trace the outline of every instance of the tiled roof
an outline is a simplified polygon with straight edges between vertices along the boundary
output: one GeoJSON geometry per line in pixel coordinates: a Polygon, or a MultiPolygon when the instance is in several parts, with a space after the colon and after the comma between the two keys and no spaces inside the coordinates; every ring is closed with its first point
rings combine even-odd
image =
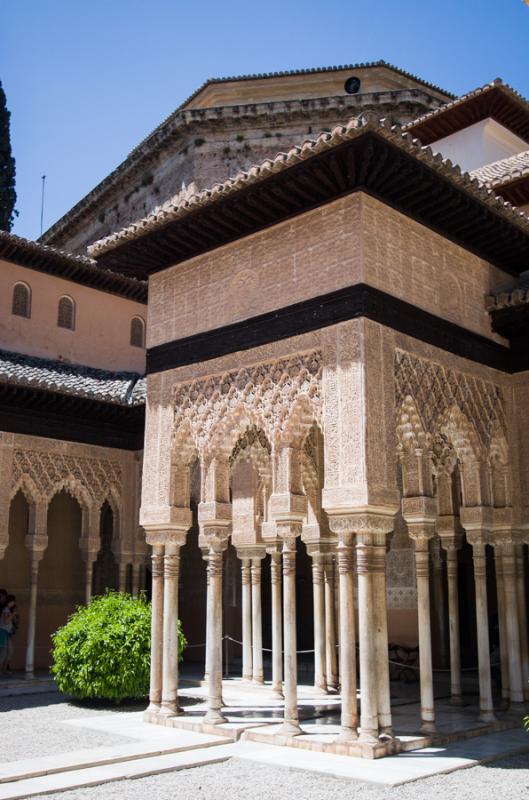
{"type": "Polygon", "coordinates": [[[417,82],[423,86],[445,95],[448,99],[456,96],[438,86],[426,81],[419,77],[383,60],[368,62],[362,62],[354,64],[321,67],[242,75],[208,79],[183,102],[180,107],[184,107],[203,91],[208,85],[221,83],[256,80],[302,75],[306,75],[339,71],[348,71],[360,69],[383,67],[400,75],[417,82]]]}
{"type": "Polygon", "coordinates": [[[143,281],[121,275],[101,267],[93,259],[82,256],[70,254],[46,245],[11,234],[0,230],[0,258],[23,266],[50,274],[103,291],[122,296],[143,303],[147,302],[147,284],[143,281]]]}
{"type": "Polygon", "coordinates": [[[55,360],[46,359],[0,350],[0,385],[4,384],[37,389],[70,396],[129,407],[143,405],[145,401],[145,378],[135,373],[114,372],[71,364],[55,360]]]}
{"type": "Polygon", "coordinates": [[[529,303],[529,272],[521,275],[517,281],[508,285],[502,285],[496,288],[486,299],[486,306],[488,311],[492,312],[511,307],[525,305],[529,303]]]}
{"type": "Polygon", "coordinates": [[[471,172],[471,176],[479,181],[483,185],[490,188],[496,187],[511,183],[524,177],[529,177],[529,149],[510,157],[493,162],[471,172]]]}
{"type": "MultiPolygon", "coordinates": [[[[186,107],[208,84],[232,81],[243,81],[255,79],[270,78],[300,74],[310,74],[342,70],[383,67],[405,77],[416,81],[427,89],[431,89],[442,94],[448,99],[453,98],[453,94],[418,77],[384,61],[377,61],[330,67],[294,70],[290,71],[209,79],[196,90],[130,151],[123,161],[86,195],[43,234],[42,241],[48,241],[81,215],[96,207],[97,203],[106,192],[110,190],[129,169],[135,168],[146,159],[151,159],[164,143],[176,135],[176,130],[190,112],[186,112],[186,107]]],[[[361,96],[357,95],[348,98],[361,96]]]]}
{"type": "Polygon", "coordinates": [[[302,145],[293,147],[286,153],[279,153],[273,160],[268,159],[211,188],[190,195],[187,189],[154,210],[146,217],[96,242],[88,248],[90,255],[97,258],[126,242],[140,238],[206,206],[214,204],[227,196],[241,191],[324,151],[336,147],[368,132],[375,132],[414,157],[486,205],[509,222],[529,234],[529,218],[487,189],[448,159],[444,160],[440,154],[434,155],[430,147],[423,147],[419,141],[414,139],[399,126],[391,126],[387,121],[378,119],[374,113],[367,112],[357,118],[352,118],[346,126],[338,125],[329,133],[322,133],[314,140],[307,140],[302,145]]]}
{"type": "MultiPolygon", "coordinates": [[[[459,120],[454,129],[466,126],[462,122],[461,115],[477,104],[482,104],[484,109],[491,101],[492,105],[488,110],[490,115],[498,114],[502,116],[497,99],[501,97],[502,101],[509,107],[510,124],[512,124],[513,110],[519,114],[526,122],[529,115],[529,101],[498,77],[491,82],[466,93],[404,125],[403,130],[419,137],[425,143],[430,143],[453,131],[447,129],[442,132],[440,136],[433,133],[445,119],[459,120]]],[[[523,129],[527,129],[527,123],[523,129]]],[[[470,124],[471,120],[465,123],[470,124]]]]}

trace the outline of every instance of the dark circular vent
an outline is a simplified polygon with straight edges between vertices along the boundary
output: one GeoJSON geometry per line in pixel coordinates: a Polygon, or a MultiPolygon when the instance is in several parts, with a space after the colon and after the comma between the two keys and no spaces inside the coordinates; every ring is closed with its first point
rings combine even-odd
{"type": "Polygon", "coordinates": [[[361,84],[361,82],[359,78],[355,76],[351,76],[345,81],[344,88],[347,94],[355,94],[359,92],[361,84]]]}

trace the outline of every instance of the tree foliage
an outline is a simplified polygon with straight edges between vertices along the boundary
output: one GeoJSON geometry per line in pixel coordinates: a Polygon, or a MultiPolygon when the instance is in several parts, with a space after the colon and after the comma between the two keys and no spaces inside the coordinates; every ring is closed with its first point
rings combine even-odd
{"type": "MultiPolygon", "coordinates": [[[[95,698],[112,700],[119,702],[126,699],[147,697],[149,689],[151,620],[151,605],[143,596],[136,598],[124,593],[110,592],[102,596],[93,598],[87,607],[79,607],[66,624],[53,635],[53,664],[51,669],[60,691],[79,699],[95,698]]],[[[178,621],[180,660],[186,642],[178,621]]]]}
{"type": "Polygon", "coordinates": [[[15,205],[17,197],[15,189],[15,160],[12,155],[10,137],[10,113],[7,108],[5,92],[0,81],[0,230],[10,231],[16,214],[15,205]]]}

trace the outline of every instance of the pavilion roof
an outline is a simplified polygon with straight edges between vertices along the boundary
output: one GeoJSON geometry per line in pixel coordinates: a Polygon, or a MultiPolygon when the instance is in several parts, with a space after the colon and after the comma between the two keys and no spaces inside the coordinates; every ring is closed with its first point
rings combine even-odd
{"type": "Polygon", "coordinates": [[[88,251],[102,266],[143,277],[357,190],[366,191],[466,247],[502,269],[517,274],[526,269],[529,262],[529,219],[459,168],[424,146],[399,126],[392,126],[369,111],[345,125],[308,141],[206,190],[190,194],[189,190],[183,191],[142,219],[94,243],[88,251]]]}

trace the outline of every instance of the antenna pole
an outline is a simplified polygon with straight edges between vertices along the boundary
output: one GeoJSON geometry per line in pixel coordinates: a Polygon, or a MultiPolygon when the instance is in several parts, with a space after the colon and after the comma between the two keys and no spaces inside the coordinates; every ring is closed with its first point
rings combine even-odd
{"type": "Polygon", "coordinates": [[[41,204],[40,227],[40,234],[42,237],[43,229],[43,223],[44,207],[44,203],[45,185],[46,175],[43,175],[41,179],[42,181],[41,204]]]}

